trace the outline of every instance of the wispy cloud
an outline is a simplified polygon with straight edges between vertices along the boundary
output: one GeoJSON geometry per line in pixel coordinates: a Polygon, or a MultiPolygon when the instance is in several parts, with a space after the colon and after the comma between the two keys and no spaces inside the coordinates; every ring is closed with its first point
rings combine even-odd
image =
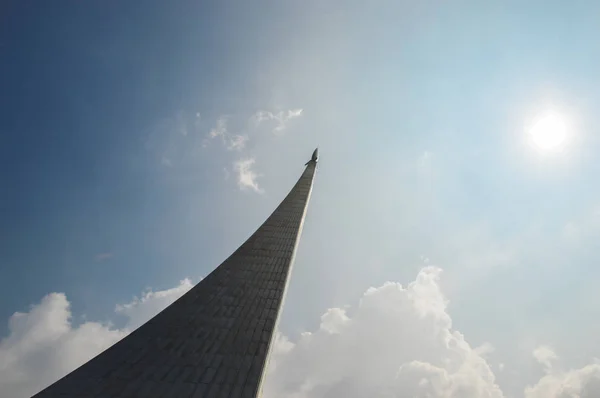
{"type": "Polygon", "coordinates": [[[199,123],[200,117],[181,111],[179,111],[171,116],[157,121],[147,135],[144,144],[145,153],[151,157],[152,161],[152,165],[156,164],[163,167],[170,168],[176,168],[184,162],[189,161],[194,155],[200,145],[203,134],[199,134],[202,127],[199,123]]]}
{"type": "Polygon", "coordinates": [[[228,141],[226,145],[228,150],[235,150],[239,151],[244,148],[249,138],[245,135],[233,135],[231,136],[230,136],[228,141]]]}
{"type": "Polygon", "coordinates": [[[209,140],[216,139],[221,139],[226,149],[232,151],[232,150],[239,151],[245,148],[248,138],[247,134],[232,134],[228,131],[227,126],[227,119],[224,115],[217,120],[215,127],[212,128],[208,134],[208,138],[205,142],[205,146],[207,145],[209,140]]]}
{"type": "Polygon", "coordinates": [[[237,174],[238,186],[243,190],[247,189],[251,189],[258,193],[262,193],[264,191],[258,186],[257,179],[260,175],[255,172],[252,168],[255,162],[255,158],[248,158],[239,160],[234,163],[234,169],[237,174]]]}
{"type": "Polygon", "coordinates": [[[222,117],[217,120],[215,127],[210,130],[209,134],[210,138],[223,137],[227,134],[227,119],[224,117],[222,117]]]}
{"type": "Polygon", "coordinates": [[[273,129],[273,133],[280,133],[284,131],[289,121],[296,118],[300,117],[303,113],[303,109],[298,108],[296,109],[290,109],[286,111],[280,111],[275,113],[268,111],[259,111],[254,114],[252,118],[255,124],[259,124],[270,121],[274,121],[277,123],[273,129]]]}
{"type": "Polygon", "coordinates": [[[102,262],[110,259],[113,257],[113,253],[111,252],[106,252],[102,253],[99,253],[95,256],[95,260],[98,262],[102,262]]]}
{"type": "Polygon", "coordinates": [[[164,156],[162,156],[161,160],[161,164],[167,167],[171,167],[173,166],[171,161],[168,157],[164,156]]]}
{"type": "Polygon", "coordinates": [[[539,346],[534,350],[532,354],[535,359],[542,365],[548,373],[552,367],[553,362],[559,358],[554,351],[550,347],[546,346],[539,346]]]}
{"type": "Polygon", "coordinates": [[[180,111],[177,116],[177,129],[181,135],[186,136],[189,134],[188,128],[188,124],[186,120],[185,113],[181,111],[180,111]]]}

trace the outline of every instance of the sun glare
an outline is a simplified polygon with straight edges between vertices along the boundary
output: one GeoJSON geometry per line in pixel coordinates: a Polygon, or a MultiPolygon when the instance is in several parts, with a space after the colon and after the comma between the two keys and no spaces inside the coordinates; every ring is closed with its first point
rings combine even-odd
{"type": "Polygon", "coordinates": [[[561,149],[564,144],[567,137],[567,127],[564,118],[559,114],[553,112],[549,112],[542,115],[534,122],[529,132],[533,143],[540,149],[544,151],[552,151],[561,149]]]}

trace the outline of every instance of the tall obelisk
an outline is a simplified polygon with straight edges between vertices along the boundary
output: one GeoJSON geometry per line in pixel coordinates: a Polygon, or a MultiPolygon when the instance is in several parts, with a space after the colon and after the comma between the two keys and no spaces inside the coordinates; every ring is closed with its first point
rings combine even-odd
{"type": "Polygon", "coordinates": [[[194,397],[254,398],[259,396],[268,358],[296,252],[312,188],[318,158],[316,149],[299,180],[277,208],[246,242],[210,274],[182,297],[121,341],[36,395],[35,398],[190,398],[194,397]]]}

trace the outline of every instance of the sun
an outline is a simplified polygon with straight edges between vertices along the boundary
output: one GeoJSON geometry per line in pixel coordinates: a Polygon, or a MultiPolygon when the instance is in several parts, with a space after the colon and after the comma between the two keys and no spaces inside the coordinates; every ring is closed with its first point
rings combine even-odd
{"type": "Polygon", "coordinates": [[[544,151],[553,151],[561,149],[564,145],[567,138],[567,128],[565,120],[563,116],[554,112],[548,112],[539,116],[534,122],[529,131],[530,136],[535,146],[544,151]]]}

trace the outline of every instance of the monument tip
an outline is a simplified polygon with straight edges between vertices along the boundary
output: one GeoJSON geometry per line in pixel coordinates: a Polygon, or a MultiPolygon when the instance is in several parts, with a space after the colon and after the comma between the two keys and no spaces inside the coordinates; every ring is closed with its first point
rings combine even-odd
{"type": "Polygon", "coordinates": [[[317,163],[318,161],[318,147],[317,147],[312,154],[311,158],[305,165],[305,166],[312,162],[317,163]]]}

